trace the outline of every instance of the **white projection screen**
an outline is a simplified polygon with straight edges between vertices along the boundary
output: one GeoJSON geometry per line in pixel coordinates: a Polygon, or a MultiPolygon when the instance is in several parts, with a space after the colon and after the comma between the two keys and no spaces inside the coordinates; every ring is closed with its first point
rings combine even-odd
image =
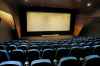
{"type": "Polygon", "coordinates": [[[33,32],[46,31],[70,31],[70,23],[71,21],[70,22],[71,18],[71,14],[69,13],[53,13],[49,12],[51,13],[47,12],[33,12],[29,11],[31,12],[27,12],[27,32],[33,32]]]}

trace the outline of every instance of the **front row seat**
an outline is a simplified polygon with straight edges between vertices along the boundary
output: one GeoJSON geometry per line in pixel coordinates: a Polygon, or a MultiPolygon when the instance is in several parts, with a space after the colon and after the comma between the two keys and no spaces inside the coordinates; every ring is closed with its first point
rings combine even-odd
{"type": "Polygon", "coordinates": [[[71,56],[69,57],[65,57],[61,58],[57,66],[81,66],[80,63],[76,57],[71,56]]]}
{"type": "Polygon", "coordinates": [[[55,51],[52,49],[47,48],[49,49],[44,49],[43,52],[43,57],[44,59],[48,59],[53,60],[55,57],[55,51]]]}
{"type": "Polygon", "coordinates": [[[0,62],[0,66],[23,66],[23,64],[21,62],[17,61],[5,61],[1,63],[0,62]]]}
{"type": "Polygon", "coordinates": [[[88,55],[90,56],[86,56],[84,59],[84,63],[83,66],[100,66],[100,56],[96,55],[88,55]]]}
{"type": "Polygon", "coordinates": [[[0,50],[0,62],[6,61],[9,60],[9,56],[6,50],[0,50]]]}
{"type": "Polygon", "coordinates": [[[39,60],[35,60],[31,62],[31,66],[52,66],[52,64],[50,60],[48,59],[37,59],[39,60]]]}
{"type": "Polygon", "coordinates": [[[29,62],[33,62],[31,61],[35,60],[39,59],[40,55],[40,53],[38,49],[31,49],[33,50],[28,50],[28,52],[27,57],[29,62]]]}
{"type": "Polygon", "coordinates": [[[23,62],[24,63],[26,59],[25,56],[24,52],[22,51],[24,50],[16,49],[18,50],[14,50],[10,52],[9,51],[10,60],[14,60],[23,62]]]}

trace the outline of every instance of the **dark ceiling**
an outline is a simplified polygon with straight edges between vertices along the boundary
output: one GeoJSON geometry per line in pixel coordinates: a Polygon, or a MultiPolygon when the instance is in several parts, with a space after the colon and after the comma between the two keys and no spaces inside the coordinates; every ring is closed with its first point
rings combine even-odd
{"type": "Polygon", "coordinates": [[[93,12],[99,9],[100,9],[100,0],[82,0],[81,4],[80,5],[80,9],[82,13],[88,14],[93,12]],[[90,6],[88,5],[91,4],[90,6]]]}
{"type": "Polygon", "coordinates": [[[3,1],[10,6],[10,8],[16,9],[16,6],[21,5],[34,6],[46,7],[50,7],[63,8],[70,8],[79,9],[81,12],[82,13],[86,14],[91,13],[100,8],[100,4],[99,6],[100,2],[100,0],[1,0],[3,1]],[[89,3],[93,4],[92,5],[88,7],[87,4],[89,3]]]}
{"type": "Polygon", "coordinates": [[[29,6],[35,6],[48,7],[56,7],[69,8],[79,8],[80,6],[80,0],[3,0],[12,7],[16,7],[14,6],[21,4],[29,6]]]}

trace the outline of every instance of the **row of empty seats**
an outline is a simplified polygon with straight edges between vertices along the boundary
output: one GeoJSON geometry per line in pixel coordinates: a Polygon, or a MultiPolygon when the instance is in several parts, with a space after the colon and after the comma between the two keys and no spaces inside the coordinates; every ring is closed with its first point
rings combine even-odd
{"type": "MultiPolygon", "coordinates": [[[[1,53],[3,51],[7,52],[6,55],[8,53],[10,57],[11,55],[11,54],[19,52],[17,53],[19,53],[26,56],[27,58],[26,54],[27,55],[29,56],[30,54],[35,55],[36,55],[36,57],[40,58],[44,58],[49,57],[47,58],[54,59],[54,58],[58,59],[64,56],[69,56],[82,57],[89,55],[94,54],[100,55],[100,51],[99,53],[100,49],[100,45],[96,45],[92,46],[82,46],[84,47],[75,46],[70,48],[66,47],[68,48],[63,47],[57,48],[48,48],[48,47],[42,50],[37,49],[35,48],[27,50],[22,49],[25,47],[21,46],[21,48],[17,49],[13,46],[8,47],[12,50],[6,51],[8,50],[0,50],[1,53]],[[35,54],[32,54],[33,53],[35,54]]],[[[2,46],[1,44],[0,46],[2,46]]]]}
{"type": "MultiPolygon", "coordinates": [[[[20,61],[21,65],[24,65],[28,63],[28,65],[34,66],[33,62],[34,63],[37,63],[34,61],[38,61],[43,62],[40,60],[49,60],[51,65],[52,66],[62,66],[62,62],[63,60],[65,63],[66,59],[68,60],[63,66],[66,66],[67,62],[69,63],[67,64],[71,64],[72,63],[72,60],[71,63],[70,63],[69,59],[74,60],[76,61],[73,61],[74,63],[79,65],[80,66],[84,65],[87,66],[85,63],[88,61],[85,61],[89,58],[99,58],[100,54],[100,38],[98,37],[85,37],[79,38],[76,37],[68,40],[48,41],[50,40],[44,41],[40,40],[36,41],[35,40],[31,41],[27,40],[17,40],[7,41],[2,44],[0,44],[0,60],[1,64],[7,63],[10,62],[12,63],[13,62],[19,63],[20,61]]],[[[98,63],[96,59],[95,61],[97,62],[96,64],[98,63]]]]}
{"type": "MultiPolygon", "coordinates": [[[[55,65],[58,66],[100,66],[100,56],[96,55],[88,55],[90,56],[86,56],[84,59],[83,64],[80,62],[79,61],[76,57],[65,57],[61,58],[58,64],[55,65]]],[[[29,65],[27,61],[25,64],[26,65],[24,65],[19,61],[5,61],[0,63],[0,66],[55,66],[49,59],[40,59],[32,61],[29,65]]]]}

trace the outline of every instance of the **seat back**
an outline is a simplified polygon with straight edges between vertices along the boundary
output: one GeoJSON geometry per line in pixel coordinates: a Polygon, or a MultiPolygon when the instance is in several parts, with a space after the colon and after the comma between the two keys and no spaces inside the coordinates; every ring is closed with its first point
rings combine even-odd
{"type": "Polygon", "coordinates": [[[55,51],[52,49],[44,49],[43,51],[42,58],[47,59],[51,59],[52,61],[55,57],[55,51]]]}
{"type": "Polygon", "coordinates": [[[40,47],[37,45],[31,45],[30,47],[29,45],[29,50],[34,49],[38,49],[40,47]]]}
{"type": "Polygon", "coordinates": [[[98,55],[100,55],[100,45],[95,45],[94,48],[94,53],[98,55]]]}
{"type": "Polygon", "coordinates": [[[6,50],[0,50],[0,62],[9,60],[8,54],[6,50]]]}
{"type": "Polygon", "coordinates": [[[8,51],[11,51],[16,50],[16,45],[9,45],[7,48],[8,51]]]}
{"type": "Polygon", "coordinates": [[[0,45],[0,50],[6,50],[6,46],[4,45],[0,45]]]}
{"type": "Polygon", "coordinates": [[[83,49],[80,47],[72,47],[71,52],[69,56],[74,56],[78,58],[83,57],[83,49]]]}
{"type": "Polygon", "coordinates": [[[94,48],[89,46],[85,46],[83,47],[84,57],[90,55],[94,54],[94,48]]]}
{"type": "Polygon", "coordinates": [[[25,55],[23,51],[23,50],[16,49],[18,50],[14,50],[9,53],[10,57],[10,60],[14,60],[23,62],[24,63],[26,59],[25,55]]]}
{"type": "Polygon", "coordinates": [[[47,59],[38,59],[40,60],[36,60],[32,61],[31,66],[52,66],[51,61],[47,59]]]}
{"type": "Polygon", "coordinates": [[[86,56],[85,59],[84,64],[82,65],[87,66],[100,66],[100,56],[96,55],[88,55],[90,56],[86,56]]]}
{"type": "Polygon", "coordinates": [[[58,60],[63,57],[65,57],[69,55],[69,50],[65,48],[57,48],[56,55],[57,60],[58,60]]]}
{"type": "Polygon", "coordinates": [[[29,63],[30,62],[34,60],[35,60],[39,59],[40,55],[40,53],[38,49],[31,49],[33,50],[28,50],[28,54],[27,55],[29,63]]]}
{"type": "Polygon", "coordinates": [[[61,58],[58,64],[58,66],[80,66],[80,62],[78,61],[76,57],[70,57],[72,56],[68,57],[61,58]]]}
{"type": "Polygon", "coordinates": [[[0,62],[0,66],[23,66],[21,62],[17,61],[5,61],[1,63],[0,62]]]}
{"type": "Polygon", "coordinates": [[[28,49],[27,45],[21,45],[17,47],[17,49],[26,50],[28,49]]]}

